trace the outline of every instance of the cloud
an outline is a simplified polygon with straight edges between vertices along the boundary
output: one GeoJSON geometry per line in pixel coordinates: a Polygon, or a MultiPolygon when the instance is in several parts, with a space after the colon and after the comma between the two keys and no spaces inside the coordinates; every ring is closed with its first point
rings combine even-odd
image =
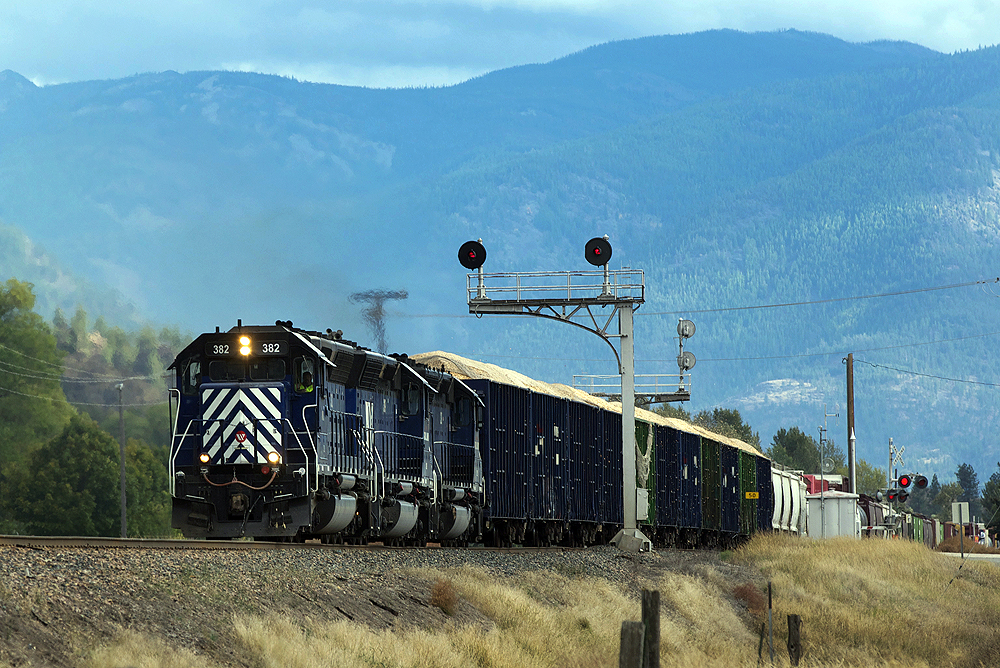
{"type": "Polygon", "coordinates": [[[718,28],[758,31],[792,28],[828,33],[849,41],[906,40],[946,52],[1000,43],[1000,4],[989,0],[901,0],[832,2],[812,0],[624,0],[344,0],[334,3],[316,0],[181,0],[171,3],[150,3],[139,0],[47,0],[41,4],[0,0],[0,67],[12,69],[39,83],[124,77],[138,72],[173,70],[249,69],[293,76],[304,80],[372,86],[439,85],[455,83],[485,72],[526,63],[545,62],[598,43],[647,35],[683,33],[718,28]]]}

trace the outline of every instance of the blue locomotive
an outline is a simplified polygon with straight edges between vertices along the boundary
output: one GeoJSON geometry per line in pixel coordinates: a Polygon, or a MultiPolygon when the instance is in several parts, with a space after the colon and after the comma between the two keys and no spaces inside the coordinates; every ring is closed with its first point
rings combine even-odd
{"type": "Polygon", "coordinates": [[[449,374],[407,361],[406,356],[385,356],[343,340],[339,332],[307,332],[280,320],[273,326],[237,326],[229,331],[201,334],[177,356],[171,367],[176,373],[176,388],[170,392],[177,405],[173,424],[169,466],[172,501],[172,525],[189,537],[303,541],[308,538],[356,544],[376,540],[392,544],[422,545],[429,541],[463,545],[481,534],[483,481],[476,420],[482,403],[473,390],[449,374]]]}
{"type": "MultiPolygon", "coordinates": [[[[344,340],[339,332],[309,332],[279,320],[274,326],[242,326],[200,335],[175,358],[176,388],[170,464],[173,525],[189,537],[303,540],[356,544],[371,541],[405,545],[484,543],[494,545],[588,545],[608,542],[623,526],[621,408],[566,386],[544,384],[500,368],[445,353],[385,356],[344,340]]],[[[753,447],[678,421],[637,409],[637,504],[640,527],[656,546],[732,546],[761,530],[804,531],[804,488],[753,447]]]]}

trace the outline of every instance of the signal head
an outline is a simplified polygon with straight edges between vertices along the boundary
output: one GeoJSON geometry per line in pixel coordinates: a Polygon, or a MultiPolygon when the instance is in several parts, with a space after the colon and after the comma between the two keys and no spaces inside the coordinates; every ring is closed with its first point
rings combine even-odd
{"type": "Polygon", "coordinates": [[[909,497],[909,493],[905,490],[900,490],[897,497],[897,501],[901,503],[905,503],[909,497]]]}
{"type": "Polygon", "coordinates": [[[899,491],[896,489],[887,489],[886,499],[890,502],[898,500],[899,491]]]}
{"type": "Polygon", "coordinates": [[[486,259],[486,252],[485,248],[480,241],[472,241],[470,240],[461,245],[458,254],[458,258],[461,264],[468,269],[477,269],[483,265],[486,259]]]}
{"type": "Polygon", "coordinates": [[[597,266],[604,266],[610,261],[612,254],[612,248],[606,237],[596,237],[587,242],[585,249],[585,257],[590,264],[597,266]]]}
{"type": "Polygon", "coordinates": [[[928,481],[926,477],[922,475],[915,475],[913,482],[915,488],[920,489],[926,489],[928,485],[928,481]]]}
{"type": "Polygon", "coordinates": [[[908,474],[901,474],[898,479],[898,486],[902,489],[907,489],[911,485],[912,481],[912,476],[908,474]]]}

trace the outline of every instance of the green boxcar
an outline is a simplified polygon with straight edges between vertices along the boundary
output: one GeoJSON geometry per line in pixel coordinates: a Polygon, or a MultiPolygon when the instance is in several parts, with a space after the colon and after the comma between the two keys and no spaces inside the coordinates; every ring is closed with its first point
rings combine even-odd
{"type": "Polygon", "coordinates": [[[740,477],[741,499],[740,536],[748,536],[754,532],[757,521],[757,467],[756,457],[751,453],[740,451],[740,477]]]}
{"type": "Polygon", "coordinates": [[[704,532],[710,532],[709,535],[703,535],[703,540],[711,541],[713,537],[717,538],[721,530],[722,514],[722,499],[720,446],[717,441],[701,437],[702,465],[702,528],[704,532]]]}

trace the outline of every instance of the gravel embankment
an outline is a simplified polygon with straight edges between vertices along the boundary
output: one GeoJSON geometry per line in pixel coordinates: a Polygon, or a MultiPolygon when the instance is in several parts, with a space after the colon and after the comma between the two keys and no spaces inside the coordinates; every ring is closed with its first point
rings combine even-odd
{"type": "Polygon", "coordinates": [[[523,571],[548,570],[570,576],[602,577],[636,591],[667,564],[672,569],[718,558],[713,553],[687,552],[627,554],[609,546],[585,550],[512,553],[452,549],[400,550],[370,549],[210,550],[57,548],[0,547],[3,578],[0,582],[0,665],[75,666],[81,663],[80,651],[111,642],[127,628],[209,655],[224,665],[248,665],[251,658],[237,656],[239,644],[232,642],[230,625],[235,613],[264,614],[271,612],[315,619],[347,619],[376,628],[437,625],[448,622],[489,624],[473,607],[463,602],[451,618],[430,604],[431,584],[405,572],[412,568],[450,569],[470,564],[502,579],[523,571]]]}

